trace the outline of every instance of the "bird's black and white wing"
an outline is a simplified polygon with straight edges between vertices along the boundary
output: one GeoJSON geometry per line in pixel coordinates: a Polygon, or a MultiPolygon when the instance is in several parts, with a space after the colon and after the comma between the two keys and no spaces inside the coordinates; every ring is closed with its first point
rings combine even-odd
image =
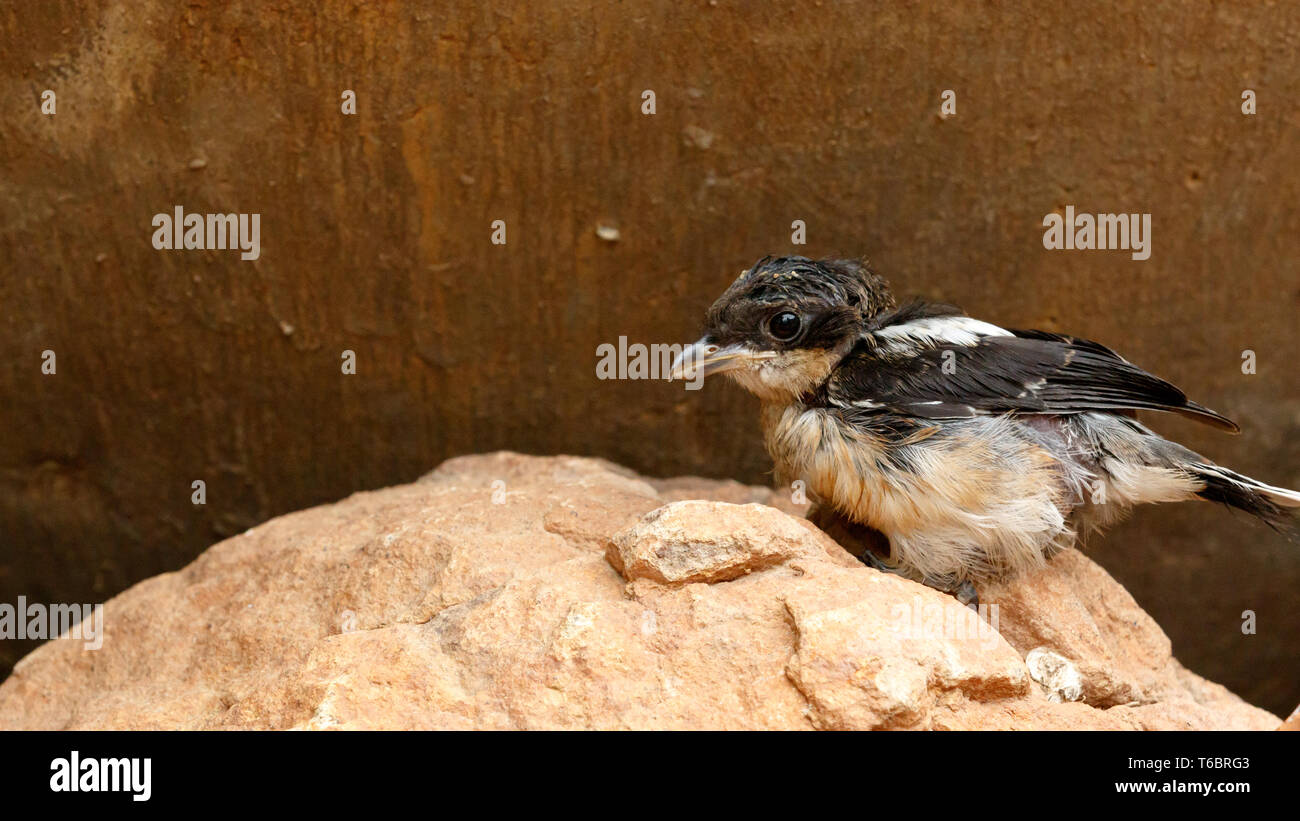
{"type": "Polygon", "coordinates": [[[960,418],[1002,413],[1063,414],[1096,411],[1160,410],[1182,414],[1234,433],[1239,429],[1232,421],[1189,400],[1179,388],[1136,367],[1106,347],[1084,339],[1041,331],[1009,330],[968,317],[947,306],[914,303],[885,315],[871,325],[822,390],[828,404],[865,411],[882,410],[931,419],[960,418]]]}

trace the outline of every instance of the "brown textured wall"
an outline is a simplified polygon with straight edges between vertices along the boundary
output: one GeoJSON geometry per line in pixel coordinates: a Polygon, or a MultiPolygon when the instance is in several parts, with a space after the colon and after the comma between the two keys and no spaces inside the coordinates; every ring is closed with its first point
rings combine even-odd
{"type": "MultiPolygon", "coordinates": [[[[147,576],[180,567],[210,543],[279,513],[413,478],[452,454],[501,448],[601,455],[650,473],[766,478],[752,399],[726,384],[692,394],[660,382],[598,382],[594,349],[605,341],[675,342],[694,338],[705,307],[741,268],[766,252],[866,254],[905,292],[943,298],[995,322],[1075,332],[1101,340],[1245,424],[1237,439],[1170,418],[1154,423],[1215,459],[1275,483],[1300,486],[1296,311],[1300,303],[1300,9],[1286,4],[1117,3],[1111,10],[910,3],[581,2],[193,2],[71,0],[0,7],[0,292],[3,356],[0,360],[0,600],[100,600],[147,576]],[[1043,214],[1070,204],[1089,211],[1151,212],[1154,253],[1141,263],[1120,252],[1046,252],[1041,242],[1043,214]],[[150,218],[181,203],[187,210],[261,213],[262,257],[246,263],[233,252],[155,252],[150,218]],[[942,90],[957,91],[957,117],[937,116],[942,90]],[[507,220],[508,245],[488,242],[493,219],[507,220]],[[807,221],[808,246],[790,245],[793,219],[807,221]],[[339,113],[342,90],[357,90],[358,115],[339,113]],[[190,504],[192,480],[208,481],[207,506],[190,504]],[[37,110],[44,88],[58,92],[55,117],[37,110]],[[57,351],[58,375],[40,374],[42,350],[57,351]],[[1258,114],[1241,114],[1242,89],[1258,92],[1258,114]],[[357,352],[358,374],[340,375],[342,350],[357,352]],[[1244,348],[1258,352],[1258,374],[1241,374],[1244,348]],[[642,90],[656,91],[657,114],[641,114],[642,90]],[[618,242],[597,238],[598,223],[618,226],[618,242]]],[[[1300,547],[1209,504],[1145,510],[1091,549],[1171,634],[1177,654],[1194,669],[1281,713],[1300,701],[1300,547]],[[1244,609],[1258,612],[1258,635],[1241,634],[1244,609]]],[[[30,646],[0,641],[0,671],[30,646]]]]}

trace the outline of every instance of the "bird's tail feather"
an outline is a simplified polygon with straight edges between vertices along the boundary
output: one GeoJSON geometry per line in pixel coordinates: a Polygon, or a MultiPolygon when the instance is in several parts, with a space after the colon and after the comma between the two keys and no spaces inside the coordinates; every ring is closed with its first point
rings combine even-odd
{"type": "Polygon", "coordinates": [[[1196,494],[1201,498],[1222,503],[1248,512],[1258,517],[1274,529],[1295,531],[1295,522],[1289,509],[1300,507],[1300,492],[1269,485],[1217,465],[1195,463],[1187,466],[1188,470],[1206,486],[1196,494]]]}

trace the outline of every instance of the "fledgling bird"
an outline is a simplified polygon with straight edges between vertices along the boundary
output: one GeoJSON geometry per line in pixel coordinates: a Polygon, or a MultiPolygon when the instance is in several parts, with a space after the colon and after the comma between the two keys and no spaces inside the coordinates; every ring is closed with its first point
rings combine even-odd
{"type": "Polygon", "coordinates": [[[964,315],[955,307],[918,301],[898,307],[885,281],[864,263],[852,260],[765,257],[738,278],[708,310],[706,336],[686,349],[673,366],[675,379],[725,373],[760,399],[762,430],[780,482],[804,481],[818,524],[835,523],[843,533],[871,527],[888,538],[888,561],[865,550],[863,561],[956,594],[963,602],[977,598],[972,584],[1038,567],[1056,550],[1072,543],[1077,532],[1111,523],[1133,504],[1198,499],[1222,502],[1280,526],[1300,503],[1300,492],[1268,485],[1224,468],[1138,423],[1136,410],[1172,411],[1235,434],[1238,425],[1095,342],[1056,333],[1002,328],[964,315]]]}

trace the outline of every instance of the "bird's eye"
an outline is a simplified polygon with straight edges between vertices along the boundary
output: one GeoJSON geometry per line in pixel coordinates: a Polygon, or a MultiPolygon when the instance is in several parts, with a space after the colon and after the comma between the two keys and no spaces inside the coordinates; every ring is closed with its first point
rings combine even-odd
{"type": "Polygon", "coordinates": [[[783,311],[772,316],[768,322],[768,330],[775,339],[785,342],[794,339],[799,333],[801,329],[801,321],[798,315],[789,311],[783,311]]]}

